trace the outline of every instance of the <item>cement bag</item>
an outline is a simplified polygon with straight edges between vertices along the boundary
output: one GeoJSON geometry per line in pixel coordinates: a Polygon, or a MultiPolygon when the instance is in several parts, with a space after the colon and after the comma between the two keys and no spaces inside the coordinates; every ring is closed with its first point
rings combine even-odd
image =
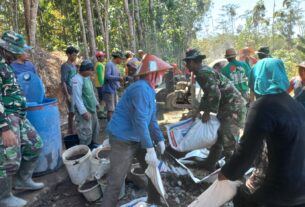
{"type": "Polygon", "coordinates": [[[188,207],[219,207],[223,205],[227,202],[233,199],[237,192],[238,187],[241,185],[241,181],[234,181],[224,180],[222,181],[216,180],[212,185],[191,203],[188,207]]]}
{"type": "Polygon", "coordinates": [[[119,206],[121,207],[158,207],[155,205],[147,204],[146,201],[147,201],[147,197],[143,197],[139,198],[129,202],[129,203],[119,206]]]}
{"type": "Polygon", "coordinates": [[[213,115],[211,115],[211,119],[206,123],[203,123],[201,120],[197,119],[193,122],[192,119],[183,120],[175,124],[168,125],[166,126],[169,139],[169,144],[170,142],[171,147],[177,151],[184,152],[211,147],[216,142],[217,138],[217,132],[220,126],[218,119],[213,115]]]}
{"type": "Polygon", "coordinates": [[[192,126],[193,126],[194,123],[191,118],[184,120],[177,123],[166,125],[169,142],[171,147],[176,150],[179,151],[180,147],[180,145],[179,145],[184,138],[184,137],[192,126]]]}
{"type": "Polygon", "coordinates": [[[168,206],[167,202],[165,196],[166,198],[166,193],[164,187],[161,177],[161,175],[158,167],[153,167],[155,166],[148,165],[147,169],[146,169],[145,173],[149,178],[157,190],[164,200],[167,206],[168,206]]]}

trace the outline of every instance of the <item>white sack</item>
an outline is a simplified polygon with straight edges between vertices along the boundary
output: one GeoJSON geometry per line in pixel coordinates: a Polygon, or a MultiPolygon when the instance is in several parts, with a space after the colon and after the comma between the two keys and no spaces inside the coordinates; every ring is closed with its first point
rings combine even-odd
{"type": "Polygon", "coordinates": [[[240,181],[236,181],[224,180],[222,181],[216,180],[212,185],[191,203],[188,207],[219,207],[223,205],[227,202],[233,199],[237,192],[238,187],[242,184],[240,181]]]}
{"type": "Polygon", "coordinates": [[[209,121],[205,123],[198,119],[197,118],[194,122],[190,119],[185,120],[171,125],[166,126],[170,144],[172,148],[180,152],[184,152],[211,147],[213,145],[214,145],[217,139],[217,132],[220,126],[220,122],[218,120],[215,115],[211,115],[211,117],[209,121]]]}
{"type": "Polygon", "coordinates": [[[155,167],[151,165],[148,165],[147,169],[146,169],[145,173],[149,178],[155,187],[156,189],[163,198],[165,202],[167,205],[168,206],[166,199],[166,194],[162,180],[160,172],[158,167],[155,167]]]}

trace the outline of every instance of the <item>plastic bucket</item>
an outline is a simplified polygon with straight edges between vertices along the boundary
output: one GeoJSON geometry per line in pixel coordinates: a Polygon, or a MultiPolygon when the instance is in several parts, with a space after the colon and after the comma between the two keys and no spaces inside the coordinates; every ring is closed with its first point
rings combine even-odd
{"type": "Polygon", "coordinates": [[[104,147],[93,150],[90,160],[91,166],[91,174],[90,178],[92,179],[94,178],[98,179],[102,178],[105,174],[107,174],[110,168],[110,161],[108,157],[110,152],[109,148],[102,148],[104,147]]]}
{"type": "Polygon", "coordinates": [[[148,184],[148,182],[147,178],[145,174],[145,170],[142,169],[139,165],[137,166],[135,165],[131,170],[131,172],[129,178],[136,186],[142,189],[146,189],[148,184]]]}
{"type": "Polygon", "coordinates": [[[101,198],[103,194],[101,186],[96,180],[92,181],[87,181],[78,187],[78,191],[83,194],[87,201],[92,202],[93,202],[101,198]]]}
{"type": "Polygon", "coordinates": [[[79,145],[79,139],[77,134],[72,134],[74,135],[69,135],[64,137],[64,142],[66,149],[68,149],[74,146],[79,145]]]}
{"type": "Polygon", "coordinates": [[[90,160],[91,152],[88,146],[84,145],[79,145],[71,148],[70,148],[63,153],[62,158],[63,156],[63,161],[65,165],[71,180],[73,184],[78,185],[79,185],[85,182],[90,174],[90,160]]]}

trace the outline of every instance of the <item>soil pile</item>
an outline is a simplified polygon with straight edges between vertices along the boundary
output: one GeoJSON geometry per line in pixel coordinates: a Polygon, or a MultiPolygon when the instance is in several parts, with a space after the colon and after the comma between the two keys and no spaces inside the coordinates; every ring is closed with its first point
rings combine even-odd
{"type": "Polygon", "coordinates": [[[42,79],[45,86],[46,94],[47,97],[55,98],[58,100],[58,104],[61,116],[62,118],[66,113],[66,108],[64,103],[64,97],[61,88],[60,81],[61,83],[60,76],[61,78],[60,72],[60,68],[62,64],[66,61],[66,54],[63,52],[58,51],[50,52],[40,48],[36,48],[38,49],[35,49],[35,53],[32,58],[33,63],[36,65],[39,74],[42,79]]]}

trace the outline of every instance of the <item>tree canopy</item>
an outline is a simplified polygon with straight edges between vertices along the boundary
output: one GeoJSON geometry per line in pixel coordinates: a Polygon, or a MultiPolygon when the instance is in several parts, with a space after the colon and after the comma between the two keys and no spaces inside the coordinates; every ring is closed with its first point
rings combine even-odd
{"type": "Polygon", "coordinates": [[[291,75],[295,72],[293,65],[305,59],[304,52],[305,25],[304,12],[300,7],[301,0],[283,0],[282,9],[273,9],[271,18],[267,16],[267,11],[264,0],[257,0],[255,6],[243,14],[240,11],[240,6],[236,4],[227,4],[222,6],[219,18],[213,21],[213,0],[207,0],[86,0],[25,0],[21,1],[15,0],[1,0],[0,5],[0,32],[7,30],[13,30],[23,34],[27,37],[28,42],[50,51],[57,50],[63,50],[69,45],[74,45],[78,47],[85,58],[93,58],[95,50],[101,50],[106,52],[108,56],[113,50],[131,50],[135,52],[139,49],[155,54],[171,62],[179,62],[184,55],[185,50],[189,47],[199,47],[208,57],[207,61],[222,57],[225,50],[229,47],[240,49],[247,46],[258,49],[259,46],[269,46],[273,54],[283,59],[291,75]],[[206,34],[202,37],[196,35],[200,31],[206,34]],[[298,29],[299,39],[294,33],[298,29]],[[239,24],[240,20],[244,20],[244,24],[239,24]],[[208,28],[213,29],[211,33],[208,28]]]}

